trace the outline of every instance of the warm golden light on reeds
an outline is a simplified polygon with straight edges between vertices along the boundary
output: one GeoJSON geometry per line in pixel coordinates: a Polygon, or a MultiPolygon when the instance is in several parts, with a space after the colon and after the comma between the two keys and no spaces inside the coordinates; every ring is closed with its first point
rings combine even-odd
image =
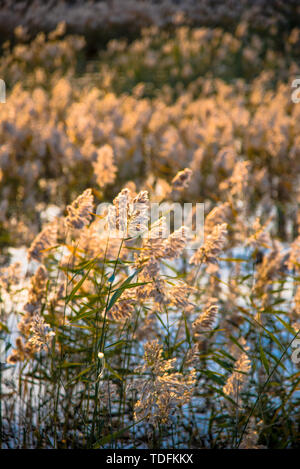
{"type": "MultiPolygon", "coordinates": [[[[34,36],[19,24],[11,41],[2,44],[0,75],[7,86],[6,103],[0,103],[0,338],[6,345],[1,347],[1,443],[3,447],[102,448],[185,448],[297,448],[299,433],[299,365],[296,342],[300,327],[300,213],[299,209],[300,155],[300,105],[291,101],[291,78],[299,74],[299,28],[285,25],[281,38],[277,36],[278,19],[275,13],[269,27],[256,27],[249,18],[264,24],[266,12],[249,9],[248,15],[232,13],[230,27],[217,7],[214,25],[200,23],[210,11],[205,0],[180,12],[173,4],[170,24],[155,24],[160,6],[149,3],[128,40],[113,31],[114,20],[109,24],[108,42],[91,45],[92,35],[109,15],[103,6],[103,14],[83,30],[79,15],[50,32],[46,19],[40,22],[41,31],[34,36]],[[178,225],[169,203],[205,205],[205,221],[196,237],[205,240],[195,247],[193,234],[184,221],[178,225]],[[152,203],[165,207],[154,221],[148,217],[152,203]]],[[[115,1],[113,7],[127,25],[128,10],[115,1]]],[[[131,3],[132,12],[140,8],[137,1],[131,3]]],[[[96,7],[87,6],[87,18],[96,7]]],[[[56,16],[64,16],[64,3],[56,16]]],[[[192,228],[197,227],[193,211],[192,228]]]]}

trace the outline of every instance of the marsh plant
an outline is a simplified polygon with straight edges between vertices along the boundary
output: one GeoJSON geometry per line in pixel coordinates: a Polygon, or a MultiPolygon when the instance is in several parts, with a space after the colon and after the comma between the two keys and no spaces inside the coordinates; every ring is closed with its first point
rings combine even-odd
{"type": "Polygon", "coordinates": [[[245,19],[229,31],[221,27],[178,25],[171,31],[152,24],[131,41],[115,37],[91,59],[82,36],[67,34],[65,22],[52,31],[29,38],[25,27],[17,26],[12,40],[1,45],[0,73],[8,87],[6,104],[1,104],[0,125],[0,262],[0,344],[1,444],[3,448],[296,448],[299,444],[299,363],[297,359],[300,324],[300,278],[299,145],[300,105],[291,102],[291,77],[299,76],[299,28],[286,31],[284,45],[279,46],[276,25],[270,25],[270,33],[253,31],[245,19]],[[183,217],[179,224],[169,204],[190,205],[189,225],[183,217]],[[204,204],[204,222],[198,227],[196,203],[204,204]],[[154,217],[148,217],[152,206],[165,207],[154,217]]]}
{"type": "Polygon", "coordinates": [[[248,230],[246,213],[232,202],[238,178],[228,192],[228,202],[216,206],[205,218],[205,242],[195,251],[185,250],[190,236],[185,225],[166,236],[166,217],[160,217],[150,227],[145,216],[149,205],[149,192],[126,187],[113,199],[112,210],[101,216],[94,213],[94,198],[91,189],[87,189],[67,208],[65,217],[57,217],[38,234],[28,250],[29,262],[25,279],[14,263],[2,273],[2,293],[6,303],[2,310],[3,333],[7,338],[7,360],[2,378],[2,411],[2,445],[10,447],[187,447],[232,447],[251,448],[296,445],[299,403],[297,396],[299,375],[291,359],[289,348],[299,329],[299,265],[294,258],[299,252],[298,239],[286,253],[278,241],[272,240],[266,226],[258,220],[248,230]],[[124,201],[127,216],[122,238],[110,236],[111,216],[118,227],[124,222],[124,201]],[[17,333],[13,342],[8,335],[12,313],[17,313],[17,333]],[[294,301],[291,294],[294,287],[297,292],[294,301]],[[18,295],[23,297],[16,306],[18,295]],[[263,250],[262,260],[257,254],[263,250]]]}

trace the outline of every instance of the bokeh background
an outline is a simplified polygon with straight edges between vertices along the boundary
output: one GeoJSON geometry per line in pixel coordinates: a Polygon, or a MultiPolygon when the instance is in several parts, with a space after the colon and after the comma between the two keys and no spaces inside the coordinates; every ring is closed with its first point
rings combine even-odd
{"type": "Polygon", "coordinates": [[[205,0],[9,1],[0,1],[0,77],[6,84],[6,103],[0,103],[0,332],[2,364],[0,368],[0,420],[2,448],[299,448],[299,352],[291,350],[300,328],[300,107],[292,82],[300,77],[300,3],[296,0],[205,0]],[[124,194],[129,195],[128,217],[139,219],[142,214],[133,212],[135,203],[173,201],[205,203],[205,244],[195,253],[184,251],[186,240],[184,229],[164,240],[125,240],[120,247],[109,239],[107,228],[99,228],[95,211],[98,203],[114,201],[116,211],[124,194]]]}

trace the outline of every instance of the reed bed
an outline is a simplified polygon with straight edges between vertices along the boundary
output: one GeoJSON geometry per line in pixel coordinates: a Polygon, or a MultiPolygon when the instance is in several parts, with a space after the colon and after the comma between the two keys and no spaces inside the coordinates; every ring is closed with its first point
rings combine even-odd
{"type": "Polygon", "coordinates": [[[300,282],[299,141],[300,107],[291,100],[291,81],[299,72],[299,28],[286,29],[284,45],[278,43],[276,24],[268,31],[256,32],[244,18],[228,31],[224,27],[180,25],[169,31],[155,24],[145,28],[132,41],[115,37],[91,57],[84,36],[67,34],[66,22],[59,23],[55,30],[32,37],[19,24],[12,41],[1,44],[0,75],[7,85],[7,102],[0,107],[0,235],[1,255],[0,288],[1,402],[0,423],[2,448],[295,448],[299,446],[299,379],[300,282]],[[204,242],[196,247],[191,244],[191,234],[184,224],[168,232],[168,212],[149,224],[148,213],[152,203],[205,203],[204,242]],[[110,203],[105,211],[99,211],[99,204],[110,203]]]}

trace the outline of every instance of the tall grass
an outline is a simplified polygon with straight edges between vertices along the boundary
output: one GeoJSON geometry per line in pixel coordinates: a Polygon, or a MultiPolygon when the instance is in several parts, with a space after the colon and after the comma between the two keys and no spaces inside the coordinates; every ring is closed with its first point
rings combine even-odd
{"type": "Polygon", "coordinates": [[[299,366],[293,358],[294,343],[300,328],[299,142],[299,107],[291,103],[289,78],[297,71],[299,29],[288,32],[284,51],[278,48],[275,33],[257,35],[244,21],[231,34],[219,28],[177,27],[174,32],[148,28],[131,44],[115,39],[92,62],[86,58],[83,37],[66,35],[62,25],[48,35],[40,34],[30,43],[21,27],[16,32],[15,43],[3,45],[0,68],[10,93],[0,117],[1,246],[0,297],[0,337],[6,348],[1,348],[0,405],[1,446],[5,448],[297,448],[299,440],[299,366]],[[192,250],[186,226],[166,236],[163,216],[149,227],[145,215],[151,202],[205,202],[204,245],[192,250]],[[125,196],[127,229],[117,238],[111,227],[112,218],[121,226],[120,206],[125,196]],[[7,257],[11,247],[25,244],[28,258],[9,264],[7,257]],[[96,203],[113,202],[109,212],[97,213],[96,203]],[[146,235],[131,234],[133,226],[146,235]]]}
{"type": "MultiPolygon", "coordinates": [[[[291,360],[291,343],[297,333],[298,306],[292,313],[292,284],[297,285],[297,275],[286,266],[288,259],[274,244],[265,253],[261,262],[257,261],[257,249],[244,248],[239,255],[227,240],[226,245],[220,244],[216,230],[208,231],[212,221],[217,221],[215,210],[206,220],[206,242],[193,257],[184,249],[185,237],[152,238],[155,225],[146,238],[132,238],[125,234],[123,239],[110,239],[110,231],[101,228],[103,220],[94,220],[91,225],[71,229],[67,221],[66,237],[45,250],[41,244],[34,250],[35,240],[29,252],[42,254],[43,272],[39,268],[32,278],[24,314],[18,326],[26,342],[18,340],[4,370],[2,394],[9,397],[2,402],[2,444],[18,447],[187,447],[293,447],[297,445],[297,428],[299,375],[291,360]],[[93,235],[93,244],[83,246],[82,230],[93,235]],[[33,329],[37,314],[45,320],[40,329],[33,329]]],[[[233,229],[238,220],[231,214],[230,224],[233,229]]],[[[90,222],[83,217],[83,224],[90,222]]]]}

